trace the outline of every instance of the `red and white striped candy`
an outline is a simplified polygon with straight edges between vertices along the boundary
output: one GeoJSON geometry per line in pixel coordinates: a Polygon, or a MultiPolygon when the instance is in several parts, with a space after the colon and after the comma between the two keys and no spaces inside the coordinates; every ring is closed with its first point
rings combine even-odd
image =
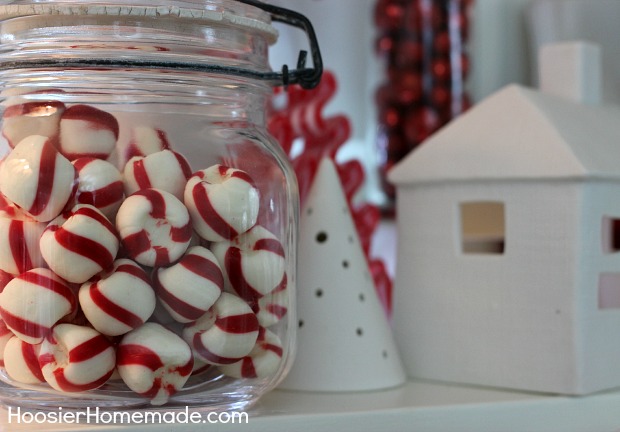
{"type": "Polygon", "coordinates": [[[123,245],[130,257],[139,263],[146,266],[165,266],[179,259],[187,249],[192,235],[191,223],[188,212],[184,205],[173,195],[167,192],[155,189],[146,189],[137,192],[125,199],[117,214],[116,223],[123,245]]]}
{"type": "Polygon", "coordinates": [[[31,222],[36,220],[31,217],[24,211],[5,197],[5,196],[0,193],[0,218],[5,218],[24,221],[29,221],[31,222]]]}
{"type": "Polygon", "coordinates": [[[183,337],[191,346],[195,355],[202,360],[210,364],[220,365],[234,363],[249,354],[256,342],[259,330],[259,325],[256,316],[246,302],[233,294],[223,292],[212,308],[198,320],[186,326],[183,332],[183,337]]]}
{"type": "Polygon", "coordinates": [[[93,157],[103,159],[107,159],[115,148],[119,133],[119,124],[115,117],[109,113],[87,105],[73,105],[62,114],[60,121],[59,151],[68,159],[73,160],[83,157],[93,157]]]}
{"type": "Polygon", "coordinates": [[[228,376],[236,378],[263,378],[275,376],[281,363],[283,352],[282,344],[278,336],[270,331],[261,327],[257,341],[255,346],[249,354],[241,360],[232,364],[219,366],[220,371],[228,376]]]}
{"type": "Polygon", "coordinates": [[[211,248],[222,267],[227,285],[226,289],[236,293],[248,302],[253,304],[261,297],[275,290],[282,282],[285,271],[285,255],[283,246],[273,234],[258,224],[250,230],[231,241],[214,243],[211,248]]]}
{"type": "Polygon", "coordinates": [[[4,322],[0,318],[0,368],[4,368],[5,364],[4,363],[4,349],[9,340],[14,337],[13,332],[8,328],[4,322]]]}
{"type": "Polygon", "coordinates": [[[135,156],[145,156],[171,148],[171,147],[166,134],[163,130],[146,126],[137,126],[131,129],[131,137],[126,152],[126,159],[128,160],[135,156]]]}
{"type": "Polygon", "coordinates": [[[34,135],[26,138],[19,143],[7,157],[0,166],[0,190],[5,197],[18,206],[34,219],[41,222],[47,222],[58,216],[65,206],[72,194],[76,175],[75,170],[69,161],[58,152],[50,140],[42,136],[34,135]]]}
{"type": "Polygon", "coordinates": [[[126,385],[135,392],[151,400],[151,405],[161,405],[167,402],[172,395],[184,387],[192,371],[194,362],[191,350],[185,341],[171,331],[156,323],[147,323],[130,332],[124,336],[117,349],[117,369],[126,385]]]}
{"type": "Polygon", "coordinates": [[[18,207],[0,193],[0,217],[13,219],[24,220],[33,220],[18,207]]]}
{"type": "Polygon", "coordinates": [[[14,276],[2,270],[0,270],[0,293],[2,293],[2,292],[6,286],[14,277],[14,276]]]}
{"type": "Polygon", "coordinates": [[[172,194],[180,200],[183,200],[183,195],[186,183],[192,174],[190,166],[186,159],[179,153],[168,150],[164,150],[145,156],[136,156],[130,159],[125,166],[123,173],[125,191],[126,195],[130,195],[137,191],[152,188],[163,190],[172,194]]]}
{"type": "Polygon", "coordinates": [[[73,201],[73,205],[80,204],[89,204],[99,209],[108,219],[113,220],[124,198],[124,189],[122,175],[116,167],[109,162],[96,158],[89,157],[76,159],[72,162],[77,172],[78,180],[77,190],[73,201]]]}
{"type": "Polygon", "coordinates": [[[113,269],[106,273],[96,277],[81,286],[78,296],[81,307],[88,320],[94,328],[105,335],[114,336],[122,335],[143,324],[152,314],[155,308],[156,298],[148,277],[145,271],[133,261],[126,259],[118,259],[114,263],[113,269]]]}
{"type": "Polygon", "coordinates": [[[202,246],[197,246],[188,250],[181,260],[170,267],[157,269],[154,274],[153,282],[159,299],[164,307],[176,321],[186,323],[194,321],[201,317],[215,302],[219,298],[224,286],[223,276],[218,262],[212,252],[202,246]]]}
{"type": "Polygon", "coordinates": [[[31,270],[16,277],[9,282],[0,295],[0,316],[10,330],[23,341],[33,344],[41,343],[43,339],[50,331],[52,326],[65,316],[75,312],[77,305],[77,300],[74,293],[68,285],[51,271],[47,269],[40,268],[31,270]]]}
{"type": "Polygon", "coordinates": [[[7,342],[4,351],[4,366],[8,375],[14,380],[20,383],[29,384],[37,384],[45,381],[38,360],[41,344],[33,345],[25,342],[14,336],[7,342]]]}
{"type": "Polygon", "coordinates": [[[253,309],[257,316],[259,323],[262,327],[269,327],[278,323],[288,313],[289,297],[289,292],[287,286],[287,276],[285,272],[282,283],[272,292],[258,299],[256,303],[253,305],[253,309]]]}
{"type": "Polygon", "coordinates": [[[50,268],[61,277],[72,283],[83,283],[96,274],[112,266],[119,248],[119,240],[114,227],[100,211],[93,206],[80,204],[57,218],[48,225],[40,239],[40,246],[42,255],[50,268]]]}
{"type": "Polygon", "coordinates": [[[221,165],[215,165],[207,169],[196,172],[187,183],[184,194],[184,201],[190,213],[194,228],[201,237],[210,241],[220,241],[232,239],[250,229],[256,223],[259,211],[259,193],[251,177],[243,171],[221,165]]]}
{"type": "Polygon", "coordinates": [[[111,342],[103,335],[91,328],[72,324],[59,324],[53,328],[51,335],[43,341],[39,356],[39,362],[44,378],[51,387],[61,392],[80,392],[95,389],[103,385],[111,376],[115,367],[115,351],[111,342]]]}
{"type": "Polygon", "coordinates": [[[0,248],[0,269],[13,275],[18,275],[34,268],[40,267],[44,266],[44,261],[41,255],[39,247],[39,240],[46,226],[46,224],[30,220],[19,220],[0,217],[0,243],[4,246],[0,248]]]}
{"type": "Polygon", "coordinates": [[[15,147],[20,141],[28,136],[35,135],[39,135],[50,138],[54,138],[58,136],[60,119],[65,110],[65,106],[62,102],[56,101],[27,102],[10,106],[5,109],[2,118],[2,134],[7,140],[10,147],[15,147]]]}

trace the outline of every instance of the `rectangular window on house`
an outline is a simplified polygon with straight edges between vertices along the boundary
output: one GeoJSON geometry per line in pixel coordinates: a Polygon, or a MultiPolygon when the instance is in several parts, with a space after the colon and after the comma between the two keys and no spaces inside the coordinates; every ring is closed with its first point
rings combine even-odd
{"type": "Polygon", "coordinates": [[[504,203],[492,201],[477,201],[473,202],[465,202],[460,204],[461,249],[464,254],[503,254],[505,249],[505,208],[504,203]]]}
{"type": "Polygon", "coordinates": [[[603,217],[602,224],[602,242],[603,252],[608,254],[620,252],[620,218],[608,217],[603,217]]]}
{"type": "Polygon", "coordinates": [[[602,273],[599,278],[598,301],[598,305],[599,309],[620,309],[620,273],[602,273]]]}

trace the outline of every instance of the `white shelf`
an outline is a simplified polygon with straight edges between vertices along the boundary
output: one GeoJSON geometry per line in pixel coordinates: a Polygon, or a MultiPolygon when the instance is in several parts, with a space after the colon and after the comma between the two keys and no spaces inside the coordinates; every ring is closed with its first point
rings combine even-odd
{"type": "Polygon", "coordinates": [[[374,431],[397,432],[407,431],[440,432],[501,432],[505,431],[524,432],[620,432],[620,392],[607,392],[585,397],[548,396],[425,382],[409,382],[404,386],[386,391],[342,394],[290,392],[277,390],[265,396],[249,414],[249,424],[233,426],[229,424],[189,425],[179,424],[115,426],[69,425],[27,425],[7,424],[7,409],[0,410],[0,431],[76,432],[90,430],[124,432],[169,431],[182,432],[243,430],[260,432],[321,431],[356,432],[374,431]]]}

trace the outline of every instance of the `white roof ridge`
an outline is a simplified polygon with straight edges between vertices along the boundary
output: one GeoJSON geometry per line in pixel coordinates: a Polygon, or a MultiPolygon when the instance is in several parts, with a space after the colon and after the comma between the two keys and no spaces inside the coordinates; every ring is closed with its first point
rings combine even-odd
{"type": "Polygon", "coordinates": [[[511,84],[499,90],[434,134],[419,147],[413,151],[389,173],[390,180],[397,184],[416,182],[486,179],[533,179],[594,177],[599,178],[620,178],[620,109],[615,106],[599,106],[583,105],[516,84],[511,84]]]}

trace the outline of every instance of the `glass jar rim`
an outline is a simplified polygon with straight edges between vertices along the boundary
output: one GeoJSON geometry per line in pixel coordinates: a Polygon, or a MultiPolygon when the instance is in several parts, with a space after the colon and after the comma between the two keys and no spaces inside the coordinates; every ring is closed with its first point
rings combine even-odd
{"type": "MultiPolygon", "coordinates": [[[[229,67],[216,64],[190,64],[186,62],[172,61],[163,62],[158,59],[123,62],[130,66],[146,68],[177,68],[207,72],[231,74],[266,81],[273,85],[286,87],[291,84],[297,84],[306,89],[314,88],[320,80],[323,69],[323,65],[317,38],[310,20],[300,13],[259,0],[171,0],[162,5],[161,0],[151,3],[146,0],[113,0],[113,2],[103,2],[96,0],[79,1],[75,0],[0,0],[0,23],[11,22],[15,19],[36,17],[70,19],[67,25],[71,26],[72,19],[91,19],[99,16],[114,20],[120,17],[130,19],[153,18],[160,23],[168,20],[156,20],[161,16],[169,16],[174,21],[181,19],[186,22],[193,21],[200,25],[226,26],[250,34],[257,35],[268,44],[276,43],[278,32],[271,22],[279,22],[302,30],[308,37],[312,67],[306,66],[308,51],[300,50],[295,69],[289,68],[287,64],[282,65],[281,71],[257,71],[235,66],[229,67]]],[[[8,57],[0,66],[0,70],[25,68],[62,67],[105,67],[118,62],[94,58],[57,58],[48,56],[44,59],[23,57],[8,57]]],[[[9,34],[6,39],[11,42],[14,38],[9,34]]]]}
{"type": "Polygon", "coordinates": [[[179,0],[156,3],[139,0],[115,0],[111,2],[104,2],[96,0],[79,1],[75,0],[17,0],[7,4],[0,5],[0,20],[36,15],[108,16],[117,17],[170,17],[201,21],[207,23],[217,23],[235,26],[243,30],[257,32],[261,34],[269,44],[276,43],[278,36],[278,31],[271,23],[271,16],[265,12],[256,7],[233,0],[179,0]]]}

